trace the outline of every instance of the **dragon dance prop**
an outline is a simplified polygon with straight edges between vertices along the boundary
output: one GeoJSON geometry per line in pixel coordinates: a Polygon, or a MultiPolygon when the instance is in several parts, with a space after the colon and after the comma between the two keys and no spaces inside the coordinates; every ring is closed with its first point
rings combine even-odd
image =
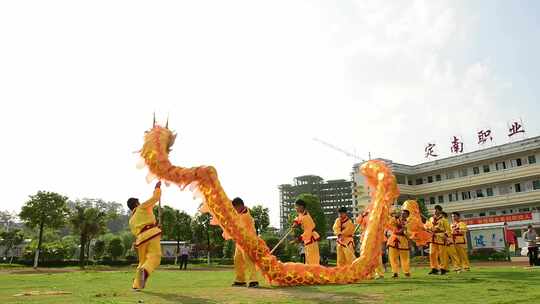
{"type": "Polygon", "coordinates": [[[369,187],[373,189],[369,215],[361,247],[361,255],[350,265],[339,267],[326,267],[318,265],[308,265],[297,263],[285,263],[278,260],[276,256],[272,255],[264,240],[252,232],[247,231],[239,222],[237,214],[220,183],[216,170],[210,166],[204,166],[188,168],[172,165],[169,159],[169,153],[177,135],[167,128],[154,124],[153,128],[145,133],[144,144],[140,154],[149,170],[147,181],[158,178],[168,184],[172,183],[184,190],[187,186],[198,197],[202,199],[201,212],[209,212],[212,216],[213,224],[219,225],[223,230],[225,235],[234,240],[252,260],[270,284],[276,286],[314,285],[327,284],[347,284],[370,278],[380,259],[384,230],[387,224],[389,209],[391,205],[399,195],[399,191],[395,177],[384,162],[376,160],[367,161],[360,168],[361,172],[365,177],[369,187]]]}

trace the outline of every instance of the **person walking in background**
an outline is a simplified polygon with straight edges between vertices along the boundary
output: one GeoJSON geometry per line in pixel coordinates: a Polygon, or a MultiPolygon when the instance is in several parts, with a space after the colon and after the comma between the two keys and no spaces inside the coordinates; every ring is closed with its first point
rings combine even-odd
{"type": "Polygon", "coordinates": [[[183,267],[184,270],[187,270],[187,267],[189,255],[189,246],[188,246],[185,244],[180,247],[179,256],[180,254],[180,269],[181,271],[183,267]]]}
{"type": "Polygon", "coordinates": [[[537,239],[537,234],[535,230],[532,225],[529,225],[527,231],[523,234],[523,238],[527,243],[528,248],[529,264],[531,267],[535,265],[536,265],[537,261],[538,251],[538,247],[536,239],[537,239]]]}
{"type": "Polygon", "coordinates": [[[513,254],[515,254],[516,250],[517,240],[516,234],[512,230],[508,229],[508,225],[505,221],[504,225],[505,237],[509,251],[513,254]]]}
{"type": "Polygon", "coordinates": [[[301,260],[302,263],[305,264],[305,251],[303,243],[299,245],[299,253],[301,260]]]}

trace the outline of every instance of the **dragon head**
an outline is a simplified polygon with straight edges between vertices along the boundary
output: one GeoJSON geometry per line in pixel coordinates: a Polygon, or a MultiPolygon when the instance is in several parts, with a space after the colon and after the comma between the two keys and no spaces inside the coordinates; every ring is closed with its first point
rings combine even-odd
{"type": "Polygon", "coordinates": [[[145,132],[144,141],[143,147],[140,152],[141,157],[146,160],[146,165],[150,165],[151,162],[156,161],[162,160],[167,158],[175,141],[177,134],[168,128],[168,117],[164,128],[156,123],[155,114],[154,115],[152,128],[145,132]]]}

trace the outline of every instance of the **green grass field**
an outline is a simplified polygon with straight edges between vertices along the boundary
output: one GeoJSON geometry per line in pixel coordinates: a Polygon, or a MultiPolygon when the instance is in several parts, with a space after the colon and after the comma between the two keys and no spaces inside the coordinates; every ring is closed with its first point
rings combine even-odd
{"type": "Polygon", "coordinates": [[[152,276],[144,292],[134,292],[129,289],[133,273],[131,268],[81,271],[74,269],[56,269],[39,273],[27,268],[17,268],[0,270],[0,303],[199,303],[203,304],[218,303],[426,303],[502,303],[540,303],[540,269],[526,269],[521,266],[476,266],[471,272],[444,276],[427,276],[427,268],[415,268],[411,279],[391,279],[389,273],[385,279],[348,285],[314,286],[281,288],[271,287],[265,284],[259,289],[237,288],[229,287],[233,279],[233,271],[229,268],[220,268],[216,269],[198,268],[186,271],[181,271],[171,268],[161,269],[152,276]],[[46,292],[58,293],[52,295],[46,292]]]}

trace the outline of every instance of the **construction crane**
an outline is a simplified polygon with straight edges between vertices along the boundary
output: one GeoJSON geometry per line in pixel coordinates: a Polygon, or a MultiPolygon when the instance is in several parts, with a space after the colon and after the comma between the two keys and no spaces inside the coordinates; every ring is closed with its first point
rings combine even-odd
{"type": "MultiPolygon", "coordinates": [[[[362,162],[363,162],[366,160],[361,157],[355,154],[343,149],[336,146],[320,139],[314,137],[313,140],[322,144],[334,150],[342,153],[345,154],[345,155],[358,160],[362,162]]],[[[371,159],[371,155],[369,155],[369,159],[371,159]]]]}

